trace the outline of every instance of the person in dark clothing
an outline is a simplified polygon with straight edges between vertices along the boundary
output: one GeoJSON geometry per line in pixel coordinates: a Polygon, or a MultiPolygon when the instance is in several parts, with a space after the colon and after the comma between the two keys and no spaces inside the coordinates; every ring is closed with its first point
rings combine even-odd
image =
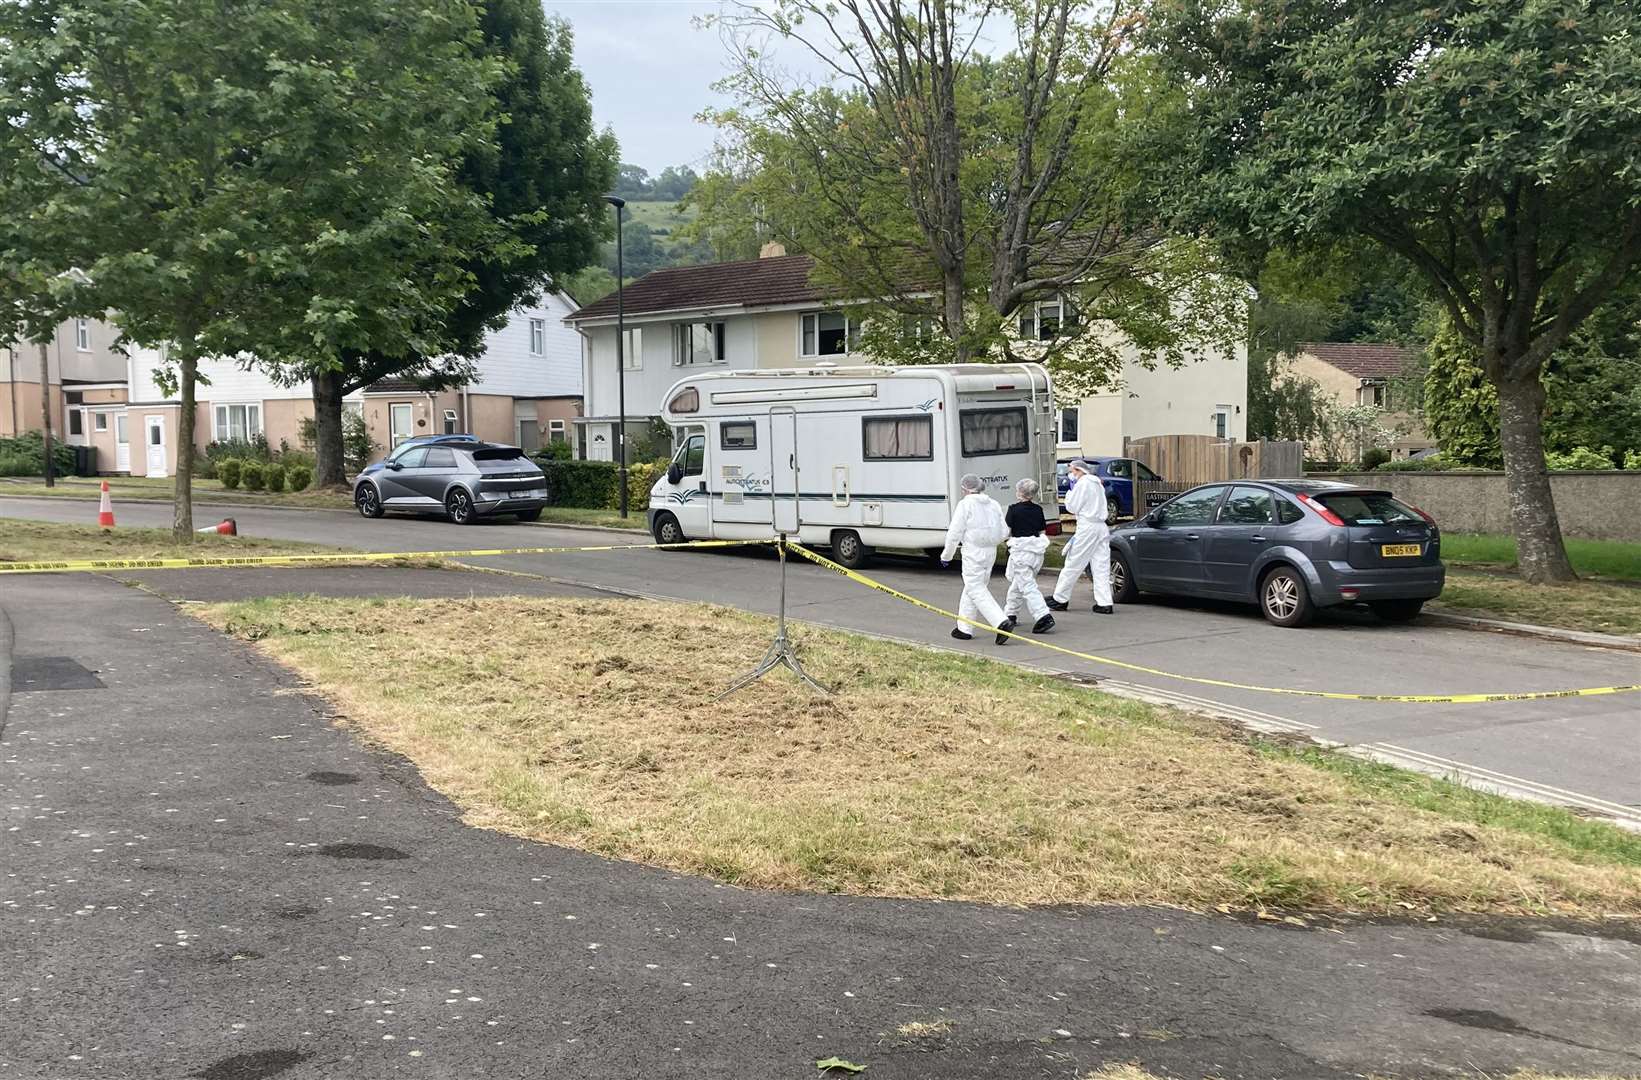
{"type": "Polygon", "coordinates": [[[1037,482],[1028,478],[1019,481],[1015,486],[1016,500],[1005,513],[1005,523],[1009,526],[1010,537],[1007,542],[1010,552],[1006,570],[1009,588],[1004,608],[1005,619],[999,630],[1012,631],[1022,608],[1034,619],[1032,633],[1042,634],[1052,630],[1055,624],[1037,583],[1049,543],[1044,512],[1035,500],[1039,490],[1037,482]]]}

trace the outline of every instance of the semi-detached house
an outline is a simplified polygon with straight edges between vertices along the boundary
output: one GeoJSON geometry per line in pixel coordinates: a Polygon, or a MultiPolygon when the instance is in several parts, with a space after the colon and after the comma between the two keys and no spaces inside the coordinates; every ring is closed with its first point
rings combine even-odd
{"type": "MultiPolygon", "coordinates": [[[[703,368],[772,369],[870,361],[859,349],[860,326],[846,299],[811,282],[814,263],[810,257],[773,252],[760,259],[657,270],[626,287],[623,300],[626,335],[622,370],[629,442],[658,418],[667,390],[691,371],[703,368]]],[[[1165,434],[1206,434],[1240,440],[1246,433],[1247,354],[1241,345],[1232,353],[1211,352],[1182,368],[1147,369],[1138,350],[1129,346],[1120,384],[1080,400],[1060,402],[1060,457],[1123,453],[1123,438],[1165,434]]],[[[619,420],[617,368],[617,298],[613,293],[565,318],[581,334],[585,416],[577,419],[579,455],[596,461],[613,459],[615,426],[619,420]]],[[[1045,300],[1018,313],[1018,333],[1024,340],[1044,340],[1063,331],[1065,304],[1045,300]]]]}
{"type": "MultiPolygon", "coordinates": [[[[552,441],[568,441],[582,401],[580,339],[563,321],[577,309],[573,299],[548,291],[536,303],[513,310],[503,328],[488,333],[470,384],[434,393],[405,380],[384,380],[347,396],[343,409],[362,415],[374,443],[386,450],[415,435],[467,431],[486,440],[535,448],[552,441]]],[[[161,477],[175,473],[180,403],[160,385],[165,356],[157,349],[115,349],[118,327],[90,319],[65,322],[52,349],[53,432],[66,443],[93,446],[95,471],[161,477]]],[[[281,385],[253,366],[226,359],[207,359],[200,364],[195,433],[196,448],[203,451],[211,442],[265,438],[272,448],[301,448],[303,423],[314,415],[309,384],[281,385]]],[[[23,344],[9,352],[8,380],[0,390],[0,435],[40,428],[37,349],[23,344]]]]}

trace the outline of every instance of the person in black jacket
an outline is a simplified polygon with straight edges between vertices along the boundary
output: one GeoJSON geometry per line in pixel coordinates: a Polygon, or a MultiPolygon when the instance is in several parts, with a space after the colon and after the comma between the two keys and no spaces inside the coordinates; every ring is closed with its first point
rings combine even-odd
{"type": "Polygon", "coordinates": [[[1034,621],[1032,632],[1040,635],[1053,629],[1055,622],[1037,584],[1037,577],[1049,546],[1043,509],[1035,502],[1040,487],[1034,479],[1026,478],[1017,482],[1014,489],[1017,499],[1005,513],[1005,521],[1009,528],[1009,557],[1006,569],[1009,590],[1004,606],[1005,620],[999,630],[1013,630],[1022,607],[1034,621]]]}

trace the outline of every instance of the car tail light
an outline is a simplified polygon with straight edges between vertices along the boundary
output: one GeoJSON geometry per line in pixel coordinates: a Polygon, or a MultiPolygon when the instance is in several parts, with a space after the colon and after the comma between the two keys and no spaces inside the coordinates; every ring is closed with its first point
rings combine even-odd
{"type": "Polygon", "coordinates": [[[1049,536],[1059,536],[1061,533],[1061,523],[1057,521],[1045,523],[1045,534],[1049,536]]]}
{"type": "Polygon", "coordinates": [[[1344,527],[1346,523],[1334,512],[1324,504],[1302,492],[1295,494],[1302,503],[1316,512],[1329,524],[1338,527],[1344,527]]]}

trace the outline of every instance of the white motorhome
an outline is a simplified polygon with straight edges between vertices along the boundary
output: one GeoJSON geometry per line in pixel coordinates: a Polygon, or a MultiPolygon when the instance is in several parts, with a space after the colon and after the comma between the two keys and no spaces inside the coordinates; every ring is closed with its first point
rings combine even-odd
{"type": "Polygon", "coordinates": [[[1040,505],[1057,531],[1054,402],[1048,371],[1036,364],[972,365],[826,368],[707,372],[681,380],[666,395],[663,418],[676,430],[679,450],[650,493],[649,519],[653,535],[664,544],[689,539],[757,539],[781,532],[808,545],[829,546],[840,564],[864,566],[875,547],[930,550],[942,547],[965,472],[984,477],[992,495],[1005,506],[1013,500],[1012,485],[1024,476],[1038,480],[1040,505]]]}

